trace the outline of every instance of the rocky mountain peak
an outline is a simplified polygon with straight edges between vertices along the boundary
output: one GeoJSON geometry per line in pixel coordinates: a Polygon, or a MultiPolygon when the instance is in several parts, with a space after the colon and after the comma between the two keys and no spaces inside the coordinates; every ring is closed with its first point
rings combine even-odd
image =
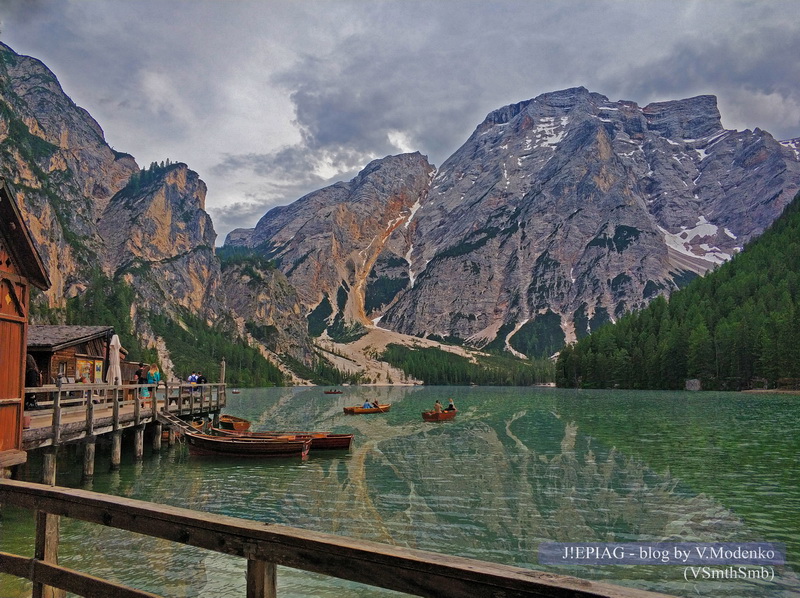
{"type": "Polygon", "coordinates": [[[298,291],[301,302],[308,311],[325,304],[325,318],[343,318],[349,324],[368,324],[365,296],[368,276],[377,263],[403,263],[411,229],[408,225],[415,210],[426,195],[434,168],[419,152],[388,157],[371,162],[349,182],[340,182],[305,196],[290,205],[272,209],[259,222],[251,234],[237,231],[237,244],[245,244],[275,262],[298,291]]]}
{"type": "Polygon", "coordinates": [[[659,132],[666,138],[691,140],[704,138],[722,130],[721,117],[718,109],[716,96],[710,95],[703,95],[682,100],[652,103],[642,109],[642,113],[646,119],[649,130],[659,132]]]}
{"type": "Polygon", "coordinates": [[[706,96],[652,104],[642,109],[632,101],[613,102],[582,87],[550,93],[491,112],[460,149],[445,161],[433,181],[428,197],[415,216],[415,230],[410,251],[409,286],[384,313],[380,325],[405,333],[423,336],[457,337],[477,344],[492,343],[526,354],[547,352],[607,321],[639,307],[732,256],[746,240],[763,231],[794,195],[800,182],[800,165],[790,143],[782,146],[762,131],[724,131],[715,97],[706,96]]]}

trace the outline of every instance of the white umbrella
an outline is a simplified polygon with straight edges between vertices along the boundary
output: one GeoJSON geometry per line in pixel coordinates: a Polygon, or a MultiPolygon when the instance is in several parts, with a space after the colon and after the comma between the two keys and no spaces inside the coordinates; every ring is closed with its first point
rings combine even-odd
{"type": "Polygon", "coordinates": [[[121,343],[118,335],[114,334],[110,342],[109,359],[109,366],[106,379],[106,383],[111,384],[122,384],[122,378],[120,362],[120,355],[121,343]]]}

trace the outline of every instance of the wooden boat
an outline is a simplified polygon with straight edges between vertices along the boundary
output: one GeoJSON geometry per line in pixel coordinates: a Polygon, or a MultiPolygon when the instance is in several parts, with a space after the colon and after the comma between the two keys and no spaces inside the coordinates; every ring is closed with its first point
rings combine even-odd
{"type": "Polygon", "coordinates": [[[237,388],[235,388],[231,390],[232,395],[233,394],[239,394],[240,392],[241,391],[237,388]]]}
{"type": "Polygon", "coordinates": [[[390,410],[391,404],[380,404],[379,407],[365,408],[361,406],[357,406],[345,407],[343,409],[345,414],[353,415],[358,414],[366,414],[387,412],[390,410]]]}
{"type": "Polygon", "coordinates": [[[239,431],[245,431],[250,428],[251,422],[245,419],[230,415],[221,415],[219,419],[220,428],[239,431]]]}
{"type": "Polygon", "coordinates": [[[284,432],[273,431],[255,432],[239,432],[212,428],[213,433],[229,437],[260,438],[286,438],[290,437],[303,439],[307,438],[311,440],[311,448],[315,450],[330,450],[349,449],[354,438],[354,434],[337,434],[326,432],[296,432],[292,431],[284,432]]]}
{"type": "Polygon", "coordinates": [[[325,389],[324,394],[331,394],[329,395],[338,394],[342,394],[343,391],[339,390],[326,390],[325,389]]]}
{"type": "Polygon", "coordinates": [[[229,437],[215,436],[187,431],[185,434],[190,454],[199,455],[266,458],[271,457],[306,457],[311,446],[311,439],[281,438],[263,438],[229,437]]]}
{"type": "Polygon", "coordinates": [[[434,422],[437,421],[445,421],[454,419],[457,413],[457,410],[443,410],[437,413],[435,410],[428,411],[422,412],[422,417],[424,421],[434,422]]]}

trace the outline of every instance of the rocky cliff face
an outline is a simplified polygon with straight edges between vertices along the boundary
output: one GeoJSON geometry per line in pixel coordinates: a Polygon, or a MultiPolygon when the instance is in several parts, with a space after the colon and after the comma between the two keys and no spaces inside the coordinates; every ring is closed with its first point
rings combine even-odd
{"type": "Polygon", "coordinates": [[[462,147],[438,171],[427,199],[416,213],[410,271],[414,285],[387,312],[381,324],[408,334],[454,336],[480,344],[494,341],[526,354],[547,352],[603,323],[639,307],[732,256],[747,240],[761,233],[780,213],[800,186],[800,167],[796,153],[761,130],[734,132],[722,128],[715,98],[707,96],[640,107],[631,102],[612,102],[603,96],[578,88],[544,95],[491,113],[462,147]]]}
{"type": "Polygon", "coordinates": [[[241,320],[245,330],[270,351],[278,355],[286,354],[299,361],[309,365],[314,359],[313,349],[308,334],[308,325],[305,317],[306,311],[301,305],[297,292],[282,273],[273,267],[266,267],[254,261],[226,264],[223,270],[223,283],[228,299],[228,305],[241,320]]]}
{"type": "Polygon", "coordinates": [[[19,55],[0,43],[0,167],[2,174],[12,181],[18,193],[17,197],[53,283],[48,295],[51,305],[60,305],[64,298],[78,294],[84,287],[87,264],[93,264],[103,245],[94,225],[112,196],[123,187],[138,167],[132,156],[115,152],[105,143],[102,129],[87,112],[74,104],[63,92],[55,76],[39,60],[19,55]]]}
{"type": "Polygon", "coordinates": [[[411,229],[408,225],[409,220],[427,192],[433,168],[422,155],[416,153],[389,157],[372,162],[351,181],[339,183],[308,195],[287,206],[273,209],[264,216],[252,232],[237,230],[228,237],[226,244],[250,247],[275,262],[298,292],[300,300],[307,310],[320,308],[321,318],[332,324],[338,318],[349,325],[369,323],[366,305],[371,280],[397,274],[393,270],[399,262],[407,279],[404,256],[410,243],[411,229]]]}
{"type": "MultiPolygon", "coordinates": [[[[65,299],[82,293],[93,278],[93,271],[99,270],[111,279],[124,280],[136,291],[132,318],[139,335],[150,347],[158,343],[143,314],[154,312],[178,319],[185,312],[213,324],[225,322],[233,333],[245,334],[246,320],[235,316],[228,305],[219,262],[214,249],[216,235],[210,217],[205,211],[206,185],[184,164],[152,165],[149,170],[141,170],[132,156],[115,152],[106,144],[101,127],[87,112],[73,103],[63,92],[54,74],[36,59],[19,55],[0,43],[0,173],[15,184],[20,205],[54,284],[43,301],[51,307],[64,307],[65,299]]],[[[261,315],[266,291],[261,292],[250,306],[242,296],[235,299],[245,316],[257,319],[250,326],[269,326],[279,317],[275,310],[261,315]]],[[[307,358],[307,332],[295,326],[290,328],[300,349],[285,349],[300,359],[307,358]]],[[[290,322],[297,308],[289,304],[286,320],[290,322]]],[[[229,276],[234,293],[241,286],[229,276]]]]}
{"type": "Polygon", "coordinates": [[[206,185],[184,164],[175,164],[154,172],[152,181],[143,185],[132,184],[113,196],[98,222],[98,230],[107,250],[104,268],[110,277],[122,277],[137,290],[141,305],[159,313],[175,314],[179,307],[213,322],[226,309],[222,289],[220,266],[215,254],[214,245],[216,237],[211,220],[205,210],[206,185]]]}

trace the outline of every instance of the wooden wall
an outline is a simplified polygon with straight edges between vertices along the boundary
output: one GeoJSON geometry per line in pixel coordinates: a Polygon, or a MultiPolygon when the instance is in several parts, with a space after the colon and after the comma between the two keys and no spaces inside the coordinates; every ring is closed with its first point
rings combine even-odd
{"type": "Polygon", "coordinates": [[[23,398],[24,375],[27,329],[28,288],[26,280],[19,273],[5,246],[0,241],[0,452],[8,450],[17,450],[21,448],[22,436],[23,398]]]}

